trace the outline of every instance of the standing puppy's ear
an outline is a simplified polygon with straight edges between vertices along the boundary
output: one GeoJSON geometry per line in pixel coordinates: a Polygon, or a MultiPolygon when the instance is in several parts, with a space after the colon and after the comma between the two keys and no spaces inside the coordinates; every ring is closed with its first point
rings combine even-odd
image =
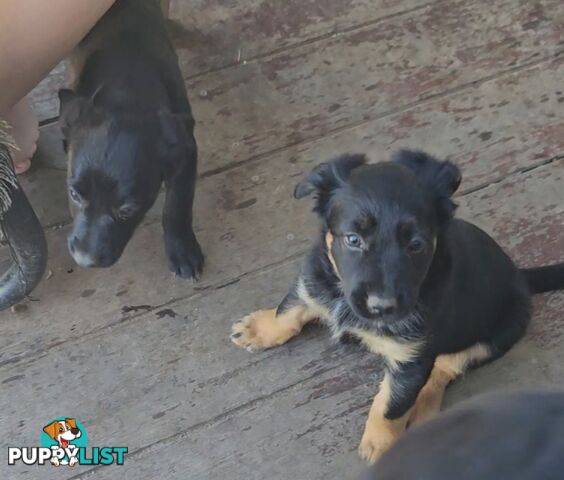
{"type": "Polygon", "coordinates": [[[456,205],[451,198],[458,188],[462,179],[461,173],[458,167],[454,164],[448,161],[440,161],[429,155],[420,151],[401,150],[392,155],[392,162],[402,165],[413,171],[419,182],[431,191],[436,198],[439,221],[447,220],[452,217],[456,208],[456,205]]]}
{"type": "Polygon", "coordinates": [[[89,105],[89,100],[81,96],[69,89],[61,89],[58,93],[60,103],[59,106],[59,125],[64,137],[68,138],[72,126],[76,124],[79,118],[89,105]]]}
{"type": "Polygon", "coordinates": [[[366,156],[361,154],[344,154],[329,162],[322,163],[315,167],[296,187],[294,193],[295,198],[300,199],[315,192],[316,204],[315,211],[323,215],[329,199],[333,192],[338,188],[344,185],[350,176],[352,170],[366,163],[366,156]]]}

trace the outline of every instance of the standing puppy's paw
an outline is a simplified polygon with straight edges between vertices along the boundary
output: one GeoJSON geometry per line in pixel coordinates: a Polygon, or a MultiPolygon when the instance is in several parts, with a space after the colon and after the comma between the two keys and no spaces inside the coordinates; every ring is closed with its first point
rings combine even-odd
{"type": "Polygon", "coordinates": [[[197,241],[193,235],[186,235],[186,237],[169,235],[165,240],[169,269],[178,276],[184,279],[193,279],[198,280],[202,271],[204,262],[204,257],[200,247],[197,241]]]}

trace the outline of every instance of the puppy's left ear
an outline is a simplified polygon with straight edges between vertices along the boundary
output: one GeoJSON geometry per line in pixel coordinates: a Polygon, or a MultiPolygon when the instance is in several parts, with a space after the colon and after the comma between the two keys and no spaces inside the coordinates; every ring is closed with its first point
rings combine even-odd
{"type": "Polygon", "coordinates": [[[58,122],[64,137],[68,139],[71,127],[76,124],[88,107],[88,100],[79,95],[72,90],[68,89],[62,89],[58,91],[59,103],[59,118],[58,122]]]}
{"type": "Polygon", "coordinates": [[[392,155],[392,162],[402,165],[413,171],[419,182],[429,189],[436,197],[440,216],[452,217],[456,208],[456,204],[451,199],[452,195],[456,192],[461,182],[462,178],[460,170],[456,165],[449,161],[441,161],[421,151],[401,150],[392,155]]]}

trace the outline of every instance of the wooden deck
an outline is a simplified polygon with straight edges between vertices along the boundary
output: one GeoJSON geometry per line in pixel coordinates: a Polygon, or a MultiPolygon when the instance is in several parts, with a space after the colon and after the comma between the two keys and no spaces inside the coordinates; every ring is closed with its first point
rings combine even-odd
{"type": "MultiPolygon", "coordinates": [[[[23,183],[47,231],[50,250],[49,274],[20,310],[0,314],[0,447],[37,444],[42,426],[54,416],[76,416],[87,429],[91,444],[130,447],[123,467],[8,467],[2,459],[0,476],[9,480],[44,478],[244,480],[354,478],[365,468],[355,453],[378,376],[379,361],[356,348],[334,345],[325,331],[314,328],[282,348],[253,355],[234,347],[229,340],[230,323],[252,309],[276,304],[285,292],[317,226],[308,201],[293,200],[292,189],[300,177],[314,165],[341,151],[366,152],[376,161],[398,147],[419,147],[439,156],[449,156],[463,168],[464,180],[458,198],[461,215],[492,233],[523,267],[564,260],[564,6],[561,0],[238,0],[171,0],[170,24],[197,121],[201,176],[196,197],[196,229],[208,260],[205,273],[197,285],[173,278],[166,269],[157,202],[118,264],[110,270],[85,270],[74,265],[65,247],[69,216],[66,205],[64,160],[55,123],[57,108],[54,92],[64,81],[61,66],[32,94],[43,125],[38,157],[23,183]]],[[[448,404],[482,392],[499,389],[564,386],[564,293],[536,297],[534,322],[526,339],[504,358],[467,376],[449,391],[448,404]]]]}

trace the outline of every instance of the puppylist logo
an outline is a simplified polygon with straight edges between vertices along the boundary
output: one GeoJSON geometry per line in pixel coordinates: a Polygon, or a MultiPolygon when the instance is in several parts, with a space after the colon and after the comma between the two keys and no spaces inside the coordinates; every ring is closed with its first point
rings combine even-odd
{"type": "Polygon", "coordinates": [[[64,417],[59,417],[44,426],[41,434],[40,447],[8,447],[8,465],[15,465],[19,462],[26,465],[43,465],[48,462],[55,467],[63,466],[88,465],[123,465],[125,455],[128,451],[128,447],[87,447],[88,441],[88,435],[82,424],[74,418],[64,417]]]}

